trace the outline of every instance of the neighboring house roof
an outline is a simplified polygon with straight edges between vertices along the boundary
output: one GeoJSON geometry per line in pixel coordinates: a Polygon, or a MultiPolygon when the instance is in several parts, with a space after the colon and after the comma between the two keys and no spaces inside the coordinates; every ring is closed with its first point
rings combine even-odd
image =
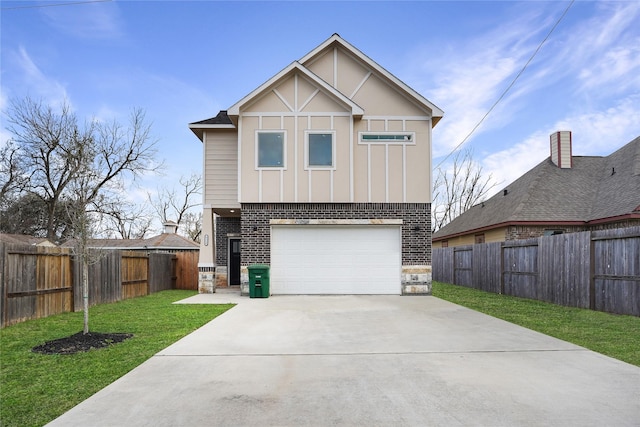
{"type": "Polygon", "coordinates": [[[432,240],[436,241],[513,224],[549,224],[584,225],[592,223],[610,222],[627,218],[640,218],[640,136],[607,157],[589,157],[573,156],[573,167],[564,169],[558,167],[548,158],[523,175],[500,192],[484,202],[474,206],[435,233],[432,240]]]}
{"type": "Polygon", "coordinates": [[[50,241],[46,238],[37,237],[25,235],[17,234],[0,234],[0,241],[5,243],[16,244],[24,244],[36,246],[44,246],[53,247],[56,245],[50,241]]]}
{"type": "MultiPolygon", "coordinates": [[[[91,248],[108,249],[135,250],[199,250],[199,244],[174,233],[165,233],[146,239],[90,239],[87,245],[91,248]]],[[[60,246],[67,247],[73,247],[76,243],[72,240],[66,242],[60,246]]]]}
{"type": "Polygon", "coordinates": [[[275,86],[281,81],[292,73],[296,72],[313,82],[324,92],[332,98],[350,110],[353,116],[359,117],[364,115],[365,111],[347,95],[342,93],[332,85],[324,80],[307,68],[311,64],[332,45],[340,46],[352,56],[371,68],[373,73],[388,84],[396,89],[416,105],[423,109],[431,112],[432,126],[435,126],[444,115],[443,111],[424,97],[393,75],[337,34],[333,34],[332,36],[298,61],[293,62],[225,111],[220,111],[216,117],[196,122],[190,123],[189,127],[202,142],[204,129],[214,129],[235,128],[234,123],[242,108],[259,99],[269,89],[275,86]]]}

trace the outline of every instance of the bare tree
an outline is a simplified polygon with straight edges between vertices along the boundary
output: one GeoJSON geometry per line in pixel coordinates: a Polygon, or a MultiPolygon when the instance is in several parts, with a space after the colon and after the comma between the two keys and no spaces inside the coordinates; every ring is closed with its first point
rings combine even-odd
{"type": "Polygon", "coordinates": [[[133,239],[143,239],[152,229],[153,219],[153,215],[149,213],[145,205],[136,205],[128,203],[126,204],[121,204],[115,209],[110,212],[105,212],[102,216],[102,226],[101,233],[110,238],[133,239]]]}
{"type": "Polygon", "coordinates": [[[99,207],[113,206],[123,188],[123,179],[127,177],[134,180],[143,173],[158,170],[162,165],[155,161],[156,152],[155,144],[150,135],[150,125],[145,122],[145,116],[142,110],[133,110],[127,128],[115,121],[105,123],[92,120],[80,126],[68,103],[62,104],[59,110],[28,98],[18,101],[11,101],[8,113],[9,130],[14,136],[21,153],[23,167],[30,172],[29,181],[26,191],[38,197],[46,208],[47,220],[44,228],[49,239],[58,240],[73,235],[73,220],[63,218],[69,211],[62,206],[64,200],[87,205],[93,203],[99,207]],[[83,180],[83,199],[78,199],[75,195],[69,194],[71,186],[79,179],[83,180]],[[62,231],[56,225],[61,222],[70,225],[62,231]]]}
{"type": "Polygon", "coordinates": [[[199,236],[199,228],[201,228],[201,220],[198,224],[197,217],[192,215],[191,209],[200,205],[200,197],[202,189],[201,175],[193,173],[188,177],[182,176],[179,181],[180,188],[163,189],[159,190],[155,197],[149,195],[149,199],[151,204],[163,222],[174,221],[184,230],[186,236],[192,238],[199,236]]]}
{"type": "Polygon", "coordinates": [[[29,192],[39,197],[47,211],[46,236],[51,239],[55,239],[54,224],[60,199],[64,190],[80,168],[78,157],[91,142],[92,126],[88,129],[80,129],[76,118],[67,103],[63,104],[58,113],[51,107],[27,98],[23,100],[11,102],[8,114],[9,131],[15,136],[15,142],[20,146],[24,168],[30,172],[29,181],[29,192]]]}
{"type": "Polygon", "coordinates": [[[491,174],[483,178],[482,167],[473,160],[473,152],[468,149],[464,151],[456,153],[448,170],[439,167],[436,172],[433,189],[432,216],[432,232],[436,231],[467,210],[484,199],[488,193],[494,186],[491,174]]]}
{"type": "Polygon", "coordinates": [[[21,157],[19,147],[13,141],[9,140],[0,150],[0,206],[2,206],[6,198],[13,193],[18,192],[24,187],[26,181],[26,177],[23,165],[21,161],[21,157]]]}
{"type": "Polygon", "coordinates": [[[182,226],[186,237],[195,242],[200,242],[200,238],[202,230],[202,212],[200,209],[197,213],[192,211],[186,213],[183,217],[183,222],[182,226]]]}

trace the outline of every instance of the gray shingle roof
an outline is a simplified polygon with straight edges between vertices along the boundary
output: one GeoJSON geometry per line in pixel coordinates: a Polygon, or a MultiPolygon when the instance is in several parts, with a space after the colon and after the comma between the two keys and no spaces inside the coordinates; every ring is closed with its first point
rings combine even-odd
{"type": "Polygon", "coordinates": [[[2,233],[0,236],[0,241],[7,243],[14,244],[22,244],[35,245],[56,246],[46,238],[17,234],[8,234],[2,233]]]}
{"type": "Polygon", "coordinates": [[[227,114],[227,110],[221,110],[215,117],[191,123],[191,125],[207,125],[228,124],[233,124],[231,120],[227,114]]]}
{"type": "MultiPolygon", "coordinates": [[[[88,246],[92,248],[111,249],[139,249],[145,249],[152,250],[156,249],[169,250],[195,250],[199,249],[199,244],[174,233],[165,233],[146,239],[90,239],[88,246]]],[[[73,247],[75,242],[71,240],[66,242],[60,246],[67,247],[73,247]]]]}
{"type": "Polygon", "coordinates": [[[484,202],[473,207],[433,234],[434,240],[509,223],[553,222],[582,224],[587,222],[622,216],[640,212],[640,136],[607,157],[573,157],[573,167],[569,169],[558,168],[548,158],[506,187],[507,194],[500,192],[484,202]]]}

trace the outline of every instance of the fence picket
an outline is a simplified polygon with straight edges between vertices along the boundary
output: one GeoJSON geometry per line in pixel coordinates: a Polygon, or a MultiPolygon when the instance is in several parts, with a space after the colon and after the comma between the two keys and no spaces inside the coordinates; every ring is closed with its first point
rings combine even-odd
{"type": "Polygon", "coordinates": [[[464,286],[468,286],[487,291],[550,302],[561,305],[587,308],[619,314],[640,315],[640,227],[630,227],[625,229],[600,230],[541,237],[536,239],[480,244],[450,248],[434,248],[433,253],[433,280],[464,286]]]}
{"type": "MultiPolygon", "coordinates": [[[[0,243],[0,328],[26,320],[39,318],[68,311],[82,311],[83,305],[81,262],[70,249],[0,243]]],[[[88,270],[89,280],[89,305],[111,302],[173,288],[175,281],[175,254],[151,254],[131,252],[122,252],[117,250],[101,251],[90,251],[88,270]],[[148,262],[149,258],[153,258],[153,263],[148,262]]]]}

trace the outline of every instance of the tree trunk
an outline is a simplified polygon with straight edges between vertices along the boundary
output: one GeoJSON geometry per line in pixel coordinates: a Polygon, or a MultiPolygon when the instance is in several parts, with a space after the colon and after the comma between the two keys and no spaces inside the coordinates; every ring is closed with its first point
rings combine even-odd
{"type": "Polygon", "coordinates": [[[87,254],[83,253],[81,256],[82,260],[82,278],[83,300],[84,321],[84,325],[83,334],[89,334],[89,306],[88,283],[88,265],[87,254]]]}

